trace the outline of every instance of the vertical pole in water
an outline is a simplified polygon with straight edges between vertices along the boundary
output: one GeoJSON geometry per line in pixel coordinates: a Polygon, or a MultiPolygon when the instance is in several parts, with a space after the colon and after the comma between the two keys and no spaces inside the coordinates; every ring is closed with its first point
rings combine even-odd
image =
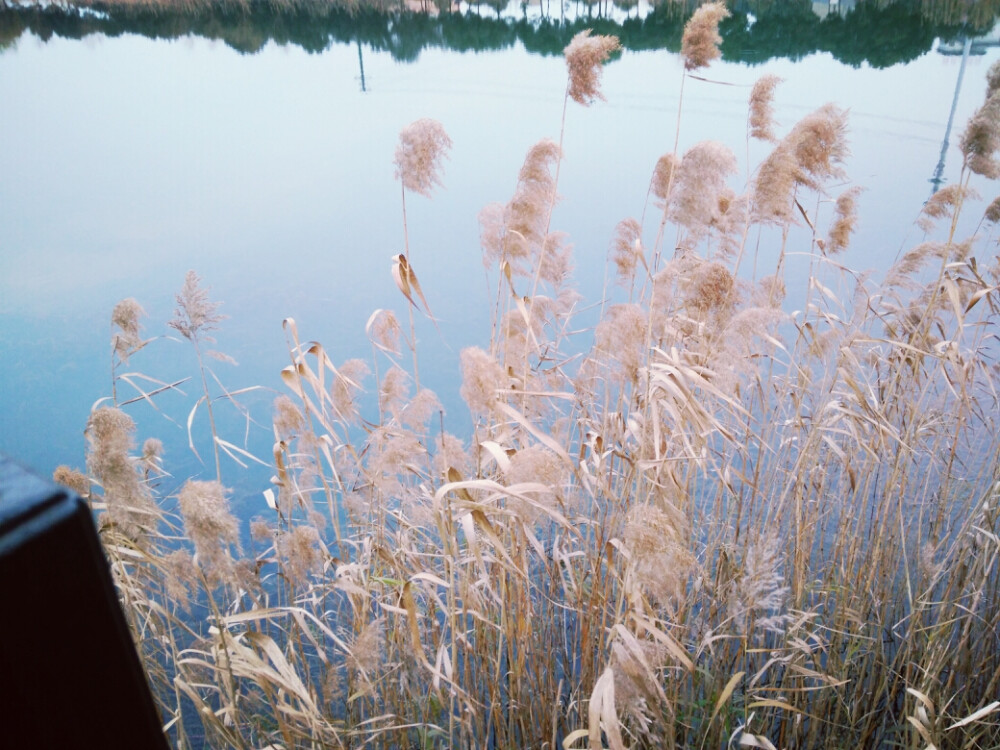
{"type": "Polygon", "coordinates": [[[365,73],[364,74],[363,60],[362,49],[359,38],[357,41],[356,39],[357,44],[359,61],[360,72],[361,90],[363,93],[366,92],[365,73]]]}
{"type": "Polygon", "coordinates": [[[966,66],[971,47],[971,37],[966,36],[964,43],[961,63],[952,104],[942,145],[939,161],[935,169],[933,176],[930,180],[933,186],[931,196],[935,194],[944,182],[943,174],[951,130],[966,66]]]}

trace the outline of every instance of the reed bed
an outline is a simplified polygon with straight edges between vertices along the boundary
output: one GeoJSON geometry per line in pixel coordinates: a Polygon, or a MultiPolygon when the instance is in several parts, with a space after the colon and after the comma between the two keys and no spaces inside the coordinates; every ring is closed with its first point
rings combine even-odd
{"type": "MultiPolygon", "coordinates": [[[[461,353],[461,393],[474,419],[467,435],[445,433],[436,394],[419,386],[416,326],[430,326],[430,307],[419,285],[420,243],[396,258],[393,274],[407,316],[378,309],[368,323],[371,357],[337,364],[286,319],[289,363],[280,373],[288,391],[274,402],[271,514],[253,521],[248,539],[227,504],[220,463],[249,458],[211,427],[217,480],[185,482],[177,497],[178,515],[168,514],[153,481],[162,468],[155,441],[134,456],[134,426],[120,394],[91,413],[86,474],[62,468],[60,478],[91,498],[122,602],[176,747],[777,748],[986,748],[1000,744],[1000,498],[996,342],[998,267],[984,229],[1000,217],[995,201],[973,237],[956,237],[960,214],[975,209],[974,190],[1000,175],[1000,69],[993,68],[986,99],[961,138],[962,173],[922,209],[926,239],[902,255],[882,280],[850,271],[836,259],[849,244],[858,190],[845,181],[847,113],[831,104],[780,134],[769,105],[779,80],[762,78],[748,100],[747,137],[770,143],[773,150],[736,191],[737,159],[726,145],[708,142],[665,154],[655,166],[645,206],[619,224],[610,242],[609,267],[615,279],[595,328],[575,334],[568,239],[550,228],[563,148],[547,138],[530,148],[509,202],[486,207],[480,216],[484,257],[496,286],[492,329],[461,353]],[[792,253],[811,262],[808,279],[785,278],[792,253]],[[752,274],[763,246],[780,247],[775,267],[752,274]],[[793,312],[783,302],[793,284],[806,303],[793,312]]],[[[403,198],[437,189],[450,142],[439,124],[425,119],[405,128],[395,160],[403,198]]],[[[600,99],[600,67],[617,48],[617,40],[583,33],[566,48],[568,79],[563,127],[584,126],[583,108],[600,99]]],[[[703,5],[684,30],[685,78],[717,58],[722,4],[703,5]]],[[[171,326],[201,348],[219,316],[198,278],[190,275],[171,326]]],[[[137,302],[125,301],[113,315],[112,380],[119,382],[122,362],[144,345],[137,302]]],[[[199,348],[204,407],[238,395],[215,390],[199,348]]]]}

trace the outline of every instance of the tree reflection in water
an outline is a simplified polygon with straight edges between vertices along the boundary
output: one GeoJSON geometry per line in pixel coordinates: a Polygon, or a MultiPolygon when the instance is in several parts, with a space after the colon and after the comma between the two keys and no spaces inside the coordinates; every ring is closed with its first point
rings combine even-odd
{"type": "MultiPolygon", "coordinates": [[[[44,41],[54,36],[78,40],[94,33],[111,37],[134,33],[158,40],[194,36],[220,41],[243,53],[255,53],[271,42],[319,53],[336,43],[367,45],[371,50],[389,52],[396,61],[414,62],[425,48],[442,48],[457,51],[502,50],[520,42],[527,51],[545,55],[559,55],[575,34],[585,28],[619,37],[625,50],[665,49],[678,52],[684,23],[691,13],[692,2],[662,2],[650,7],[637,5],[637,0],[563,3],[545,0],[530,9],[527,3],[493,0],[449,6],[449,0],[192,0],[180,3],[157,0],[103,2],[86,0],[65,6],[9,4],[0,0],[0,52],[27,32],[44,41]]],[[[972,4],[910,0],[881,3],[860,1],[839,13],[835,6],[798,0],[739,0],[730,4],[732,16],[721,25],[723,60],[755,64],[776,58],[798,59],[820,50],[848,65],[882,68],[913,60],[930,50],[936,38],[950,41],[979,36],[991,30],[1000,12],[1000,0],[984,0],[972,4]]]]}

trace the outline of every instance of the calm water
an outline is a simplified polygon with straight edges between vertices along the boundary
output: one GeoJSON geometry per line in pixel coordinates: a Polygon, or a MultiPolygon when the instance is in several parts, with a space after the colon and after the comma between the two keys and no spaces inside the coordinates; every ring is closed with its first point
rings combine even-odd
{"type": "MultiPolygon", "coordinates": [[[[509,200],[525,152],[541,137],[558,138],[565,78],[559,34],[540,35],[537,23],[506,21],[475,25],[486,49],[471,52],[437,21],[410,45],[383,22],[382,32],[324,32],[310,47],[289,31],[283,39],[233,28],[226,41],[176,31],[154,38],[91,19],[97,29],[51,35],[35,26],[4,38],[0,70],[0,449],[47,475],[60,462],[83,467],[83,429],[91,404],[109,394],[109,313],[119,299],[133,295],[147,308],[146,334],[163,335],[186,270],[195,268],[229,317],[217,334],[217,347],[239,361],[215,366],[228,387],[266,386],[246,401],[265,420],[288,356],[280,321],[294,316],[304,338],[322,341],[335,361],[370,355],[363,325],[378,306],[406,312],[390,274],[390,257],[403,249],[399,187],[391,163],[399,129],[420,116],[441,121],[454,141],[442,190],[408,200],[411,258],[443,334],[426,324],[419,327],[422,379],[440,393],[452,431],[462,433],[468,419],[457,396],[458,351],[489,340],[490,294],[479,251],[477,214],[488,202],[509,200]]],[[[783,129],[828,100],[850,109],[851,180],[863,187],[860,226],[845,261],[854,268],[884,270],[902,247],[921,239],[912,222],[928,196],[955,99],[952,145],[983,97],[986,70],[1000,55],[993,45],[969,55],[956,101],[962,57],[942,54],[932,32],[907,62],[886,63],[888,27],[868,44],[855,38],[832,51],[766,51],[750,32],[752,15],[707,77],[724,84],[687,80],[679,149],[705,139],[721,139],[746,163],[746,102],[750,85],[765,72],[782,76],[775,105],[783,129]]],[[[623,54],[604,69],[606,103],[568,108],[560,202],[552,226],[567,231],[574,242],[578,285],[587,302],[600,298],[608,244],[617,221],[640,213],[656,158],[673,148],[682,65],[673,42],[656,45],[655,29],[633,26],[623,54]]],[[[186,448],[185,418],[198,393],[191,388],[162,402],[173,423],[139,404],[140,439],[155,434],[168,445],[167,466],[180,477],[201,470],[186,448]]],[[[133,359],[131,368],[165,380],[193,374],[194,360],[185,344],[161,339],[133,359]]],[[[268,472],[242,475],[231,464],[226,481],[258,499],[268,472]]],[[[945,184],[957,178],[960,157],[951,145],[942,174],[945,184]]],[[[269,430],[251,425],[252,444],[267,449],[269,430]]],[[[228,422],[232,442],[239,442],[240,419],[228,422]]],[[[766,152],[751,143],[749,160],[755,165],[766,152]]],[[[980,184],[985,200],[996,194],[990,184],[980,184]]]]}

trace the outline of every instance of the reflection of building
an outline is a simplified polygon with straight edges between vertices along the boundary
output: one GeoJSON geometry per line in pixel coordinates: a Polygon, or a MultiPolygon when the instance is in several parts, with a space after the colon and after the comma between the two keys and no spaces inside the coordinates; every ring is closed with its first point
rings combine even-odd
{"type": "Polygon", "coordinates": [[[843,16],[854,9],[856,4],[856,0],[814,0],[812,3],[812,12],[821,19],[824,19],[831,14],[843,16]]]}
{"type": "MultiPolygon", "coordinates": [[[[970,40],[971,44],[967,54],[976,55],[984,55],[989,47],[1000,47],[1000,23],[993,30],[970,40]]],[[[936,49],[940,54],[947,55],[962,55],[965,51],[966,40],[961,39],[949,42],[939,41],[936,49]]]]}

